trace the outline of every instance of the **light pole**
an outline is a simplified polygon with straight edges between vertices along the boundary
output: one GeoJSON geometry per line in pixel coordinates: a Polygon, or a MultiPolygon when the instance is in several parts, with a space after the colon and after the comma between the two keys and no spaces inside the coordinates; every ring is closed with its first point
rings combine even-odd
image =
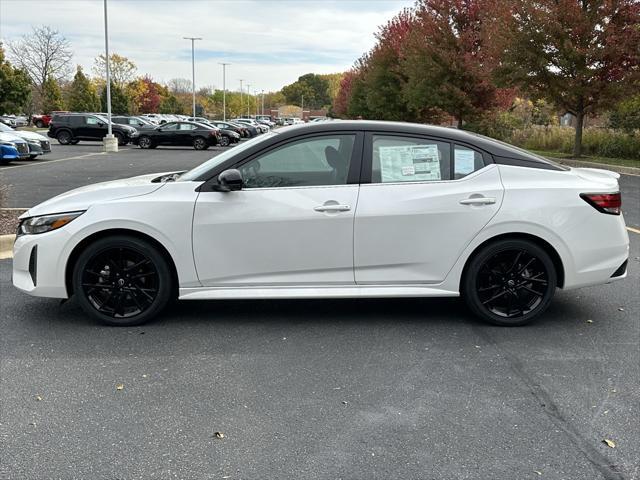
{"type": "Polygon", "coordinates": [[[304,123],[304,95],[302,95],[301,98],[301,119],[304,123]]]}
{"type": "Polygon", "coordinates": [[[259,102],[257,94],[257,89],[254,89],[255,108],[256,116],[257,118],[258,114],[258,106],[259,102]]]}
{"type": "Polygon", "coordinates": [[[228,63],[221,62],[220,65],[222,65],[223,69],[223,121],[227,122],[226,121],[226,66],[232,64],[228,63]]]}
{"type": "Polygon", "coordinates": [[[247,84],[247,117],[250,117],[250,89],[251,85],[249,84],[247,84]]]}
{"type": "Polygon", "coordinates": [[[118,143],[112,132],[111,117],[111,102],[110,79],[110,61],[109,54],[108,31],[108,19],[107,0],[104,0],[104,20],[105,42],[105,47],[106,85],[107,121],[108,119],[107,131],[107,135],[103,140],[104,148],[106,152],[118,152],[118,143]]]}
{"type": "Polygon", "coordinates": [[[191,40],[192,50],[192,116],[194,117],[196,116],[195,101],[195,73],[194,48],[194,44],[196,40],[202,40],[202,37],[183,37],[183,39],[191,40]]]}
{"type": "Polygon", "coordinates": [[[262,90],[262,98],[261,111],[261,115],[264,115],[264,90],[262,90]]]}
{"type": "Polygon", "coordinates": [[[241,101],[240,110],[240,115],[242,114],[243,106],[243,88],[242,84],[244,80],[243,79],[239,79],[240,83],[240,92],[241,98],[240,96],[241,101]]]}

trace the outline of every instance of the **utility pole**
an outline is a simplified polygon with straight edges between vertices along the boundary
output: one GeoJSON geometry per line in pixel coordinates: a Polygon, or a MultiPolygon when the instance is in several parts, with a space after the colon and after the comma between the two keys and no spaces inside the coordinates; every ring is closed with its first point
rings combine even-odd
{"type": "Polygon", "coordinates": [[[261,111],[261,115],[264,115],[264,90],[262,90],[262,100],[261,111]]]}
{"type": "Polygon", "coordinates": [[[239,79],[240,83],[240,92],[241,98],[240,96],[241,101],[240,110],[240,115],[242,114],[243,108],[244,107],[243,102],[243,89],[242,82],[243,84],[243,79],[239,79]]]}
{"type": "Polygon", "coordinates": [[[247,84],[247,117],[250,117],[250,89],[251,85],[249,84],[247,84]]]}
{"type": "Polygon", "coordinates": [[[118,152],[118,143],[112,132],[111,115],[111,101],[110,78],[110,61],[109,52],[108,29],[108,19],[107,0],[104,0],[104,21],[105,43],[106,87],[107,118],[108,122],[107,129],[107,135],[103,140],[104,148],[106,152],[118,152]]]}
{"type": "Polygon", "coordinates": [[[183,37],[183,39],[191,40],[192,52],[192,116],[194,117],[196,116],[195,99],[195,68],[194,53],[195,49],[194,48],[194,44],[196,40],[202,40],[202,37],[183,37]]]}
{"type": "Polygon", "coordinates": [[[258,106],[259,102],[257,94],[257,89],[254,89],[255,106],[256,118],[258,115],[258,106]]]}
{"type": "Polygon", "coordinates": [[[232,64],[228,63],[221,62],[220,65],[222,65],[223,69],[223,121],[227,122],[226,121],[226,66],[232,64]]]}
{"type": "Polygon", "coordinates": [[[301,119],[304,123],[304,95],[302,95],[301,98],[301,111],[302,109],[301,115],[301,119]]]}

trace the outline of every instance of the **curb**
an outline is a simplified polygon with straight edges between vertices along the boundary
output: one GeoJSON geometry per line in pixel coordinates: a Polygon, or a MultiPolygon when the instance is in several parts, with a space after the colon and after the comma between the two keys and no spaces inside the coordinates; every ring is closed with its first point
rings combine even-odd
{"type": "Polygon", "coordinates": [[[15,240],[16,236],[14,233],[9,235],[0,235],[0,260],[4,259],[8,259],[13,257],[13,244],[15,240]]]}
{"type": "Polygon", "coordinates": [[[620,174],[629,175],[635,175],[640,176],[640,168],[633,167],[619,166],[615,165],[568,159],[563,159],[547,157],[551,160],[571,167],[596,168],[613,171],[620,174]]]}

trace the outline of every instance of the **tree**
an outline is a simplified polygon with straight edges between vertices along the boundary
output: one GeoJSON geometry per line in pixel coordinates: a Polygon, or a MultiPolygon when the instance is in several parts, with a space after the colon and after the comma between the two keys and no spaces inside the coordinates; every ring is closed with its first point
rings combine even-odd
{"type": "MultiPolygon", "coordinates": [[[[113,114],[120,115],[127,115],[129,112],[129,99],[124,90],[124,89],[112,82],[111,83],[110,91],[111,95],[111,109],[113,114]]],[[[105,85],[100,95],[101,108],[103,112],[107,111],[106,85],[105,85]]]]}
{"type": "Polygon", "coordinates": [[[82,67],[78,65],[76,73],[70,86],[67,101],[68,108],[73,111],[84,112],[94,112],[100,110],[100,101],[93,85],[83,72],[82,67]]]}
{"type": "MultiPolygon", "coordinates": [[[[640,93],[620,102],[610,114],[609,122],[611,127],[624,130],[630,133],[640,129],[640,93]]],[[[639,87],[637,91],[640,91],[640,84],[639,87]]]]}
{"type": "Polygon", "coordinates": [[[287,102],[300,105],[304,102],[305,107],[314,109],[318,109],[331,103],[331,99],[329,95],[329,82],[320,75],[309,73],[298,78],[297,81],[282,88],[282,92],[287,102]]]}
{"type": "Polygon", "coordinates": [[[324,74],[318,75],[323,79],[327,81],[328,87],[327,92],[328,90],[329,97],[332,102],[336,97],[340,89],[341,82],[344,75],[344,73],[333,73],[331,74],[324,74]]]}
{"type": "Polygon", "coordinates": [[[182,105],[178,100],[176,96],[170,93],[168,96],[162,98],[160,102],[159,109],[159,113],[168,114],[183,114],[183,110],[182,105]]]}
{"type": "Polygon", "coordinates": [[[57,81],[69,76],[72,54],[69,42],[57,31],[48,26],[32,27],[32,33],[24,35],[18,40],[9,44],[9,50],[13,62],[28,74],[34,87],[42,94],[45,83],[50,77],[57,81]]]}
{"type": "Polygon", "coordinates": [[[9,113],[18,113],[24,109],[30,98],[30,82],[29,77],[25,71],[18,68],[14,68],[5,58],[4,49],[0,42],[0,114],[9,113]]]}
{"type": "MultiPolygon", "coordinates": [[[[585,115],[596,113],[623,97],[633,89],[633,79],[639,76],[640,52],[640,4],[635,0],[541,0],[534,2],[523,0],[514,0],[511,27],[503,30],[503,38],[499,43],[505,51],[503,61],[497,76],[504,82],[513,82],[533,97],[544,98],[576,117],[574,156],[580,156],[582,152],[582,134],[585,115]]],[[[496,43],[500,32],[496,30],[496,43]]]]}
{"type": "MultiPolygon", "coordinates": [[[[126,57],[114,53],[109,56],[110,61],[109,64],[111,81],[122,89],[128,83],[134,79],[137,69],[135,63],[126,57]]],[[[95,76],[106,80],[106,56],[103,53],[94,59],[94,65],[92,69],[95,76]]]]}
{"type": "Polygon", "coordinates": [[[64,106],[60,87],[58,83],[52,76],[48,77],[43,86],[42,93],[42,112],[49,115],[52,111],[63,110],[64,106]]]}
{"type": "Polygon", "coordinates": [[[131,112],[135,114],[144,113],[157,113],[161,102],[160,91],[161,87],[146,75],[145,77],[139,78],[129,83],[126,90],[132,104],[131,112]]]}
{"type": "Polygon", "coordinates": [[[192,86],[191,80],[186,79],[182,78],[175,78],[168,81],[166,85],[170,92],[174,94],[182,94],[191,93],[192,89],[191,84],[192,86]]]}
{"type": "Polygon", "coordinates": [[[461,129],[464,120],[476,117],[482,112],[496,106],[496,88],[491,79],[494,63],[492,56],[494,49],[488,46],[495,22],[493,16],[496,8],[491,0],[420,0],[415,7],[415,24],[405,48],[406,52],[402,62],[402,70],[407,78],[404,91],[408,104],[417,109],[427,106],[439,109],[454,117],[461,129]]]}

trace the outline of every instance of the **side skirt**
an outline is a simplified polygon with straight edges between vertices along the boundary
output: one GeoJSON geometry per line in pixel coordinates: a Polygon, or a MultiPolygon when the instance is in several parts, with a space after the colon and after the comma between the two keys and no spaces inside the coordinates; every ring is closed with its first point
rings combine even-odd
{"type": "Polygon", "coordinates": [[[213,287],[179,288],[179,300],[232,299],[257,299],[270,298],[274,299],[283,298],[372,298],[405,297],[458,297],[460,292],[418,285],[351,285],[347,286],[301,286],[289,287],[285,286],[271,287],[213,287]]]}

